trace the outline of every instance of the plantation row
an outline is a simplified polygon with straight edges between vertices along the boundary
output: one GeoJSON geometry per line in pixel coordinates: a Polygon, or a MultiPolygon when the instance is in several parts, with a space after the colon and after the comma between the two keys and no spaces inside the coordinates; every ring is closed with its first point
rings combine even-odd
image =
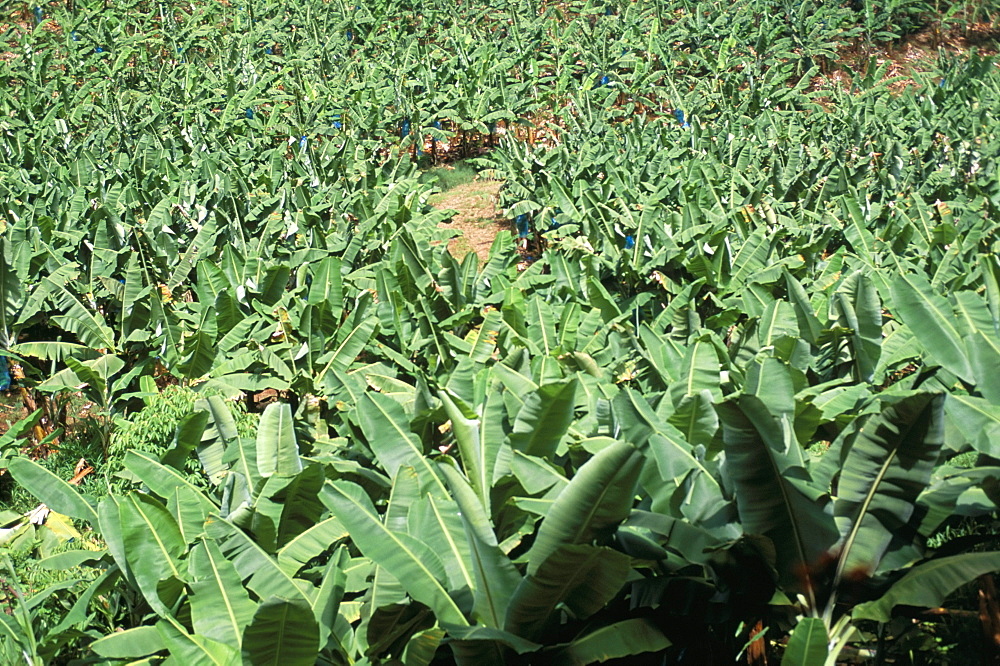
{"type": "Polygon", "coordinates": [[[326,3],[47,5],[24,12],[7,33],[0,145],[0,360],[10,361],[14,398],[30,409],[0,437],[4,512],[0,541],[9,571],[0,594],[0,654],[4,663],[139,663],[424,664],[591,663],[613,659],[707,665],[766,654],[797,665],[899,656],[932,637],[933,627],[897,619],[909,608],[939,607],[958,587],[995,571],[1000,427],[1000,182],[997,169],[1000,74],[993,58],[941,52],[900,81],[868,54],[917,29],[937,34],[989,18],[990,5],[936,7],[903,1],[881,7],[743,0],[735,3],[670,1],[646,3],[326,3]],[[512,237],[499,235],[486,262],[451,256],[423,167],[464,155],[503,185],[500,204],[537,259],[524,268],[512,237]],[[278,397],[260,416],[244,408],[267,395],[278,397]]]}

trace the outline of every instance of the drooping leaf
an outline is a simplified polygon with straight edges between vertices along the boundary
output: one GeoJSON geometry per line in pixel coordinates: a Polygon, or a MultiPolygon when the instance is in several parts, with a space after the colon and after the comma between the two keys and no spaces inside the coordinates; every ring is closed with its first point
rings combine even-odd
{"type": "Polygon", "coordinates": [[[189,571],[193,582],[189,583],[192,593],[190,601],[193,626],[198,634],[239,648],[245,627],[249,624],[255,613],[256,607],[245,590],[233,564],[224,558],[217,545],[212,541],[202,538],[191,550],[188,560],[189,571]]]}
{"type": "Polygon", "coordinates": [[[890,620],[892,609],[899,604],[927,608],[938,607],[951,592],[979,576],[996,572],[1000,555],[996,552],[977,552],[944,557],[919,564],[911,568],[879,599],[857,605],[852,612],[854,618],[886,622],[890,620]]]}
{"type": "Polygon", "coordinates": [[[254,666],[314,666],[319,652],[319,628],[311,607],[302,599],[289,600],[278,597],[268,597],[261,602],[244,633],[242,647],[244,660],[254,666]]]}
{"type": "Polygon", "coordinates": [[[903,399],[885,408],[880,415],[867,424],[853,443],[841,471],[834,511],[841,537],[839,544],[840,556],[835,579],[839,581],[846,573],[860,571],[872,573],[894,538],[906,538],[905,534],[914,512],[917,497],[927,485],[943,444],[943,396],[927,393],[921,393],[903,399]]]}
{"type": "Polygon", "coordinates": [[[552,663],[567,666],[582,666],[595,663],[602,663],[611,659],[621,659],[636,655],[664,650],[672,644],[651,621],[643,618],[631,618],[608,625],[574,640],[573,642],[555,652],[552,663]]]}
{"type": "Polygon", "coordinates": [[[528,574],[534,574],[550,555],[564,545],[586,544],[602,536],[607,537],[619,523],[625,519],[634,501],[634,491],[643,460],[642,454],[631,445],[623,442],[616,442],[586,462],[559,495],[545,517],[534,544],[528,554],[528,574]]]}
{"type": "Polygon", "coordinates": [[[551,458],[572,422],[577,383],[575,379],[562,382],[549,383],[541,386],[526,397],[524,404],[518,412],[510,439],[511,446],[527,454],[545,458],[551,458]]]}
{"type": "Polygon", "coordinates": [[[363,490],[354,484],[340,482],[327,485],[333,492],[328,496],[336,516],[348,531],[353,541],[364,555],[384,568],[398,580],[410,596],[431,608],[440,621],[460,625],[467,624],[467,620],[444,586],[445,574],[444,567],[431,548],[413,536],[389,530],[375,512],[363,490]]]}
{"type": "Polygon", "coordinates": [[[89,521],[95,526],[98,522],[93,499],[81,493],[67,482],[29,458],[15,457],[8,464],[9,471],[17,482],[53,510],[71,517],[89,521]]]}
{"type": "Polygon", "coordinates": [[[274,474],[289,476],[301,472],[303,468],[293,427],[291,407],[286,403],[273,403],[268,405],[261,417],[257,435],[256,450],[257,468],[261,476],[266,478],[274,474]]]}
{"type": "Polygon", "coordinates": [[[532,572],[521,581],[509,603],[504,629],[529,640],[537,640],[550,630],[558,607],[563,604],[576,618],[586,618],[601,609],[621,590],[631,569],[631,557],[617,551],[588,544],[565,544],[560,545],[532,572]]]}
{"type": "Polygon", "coordinates": [[[806,617],[799,620],[792,632],[782,657],[782,664],[790,666],[824,666],[828,655],[828,645],[830,641],[823,619],[813,617],[806,617]]]}

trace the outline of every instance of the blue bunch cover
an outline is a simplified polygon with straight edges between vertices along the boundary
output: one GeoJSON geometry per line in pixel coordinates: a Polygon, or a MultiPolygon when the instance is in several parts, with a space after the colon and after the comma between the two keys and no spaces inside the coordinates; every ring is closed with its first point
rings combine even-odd
{"type": "Polygon", "coordinates": [[[519,238],[526,238],[529,234],[529,220],[527,214],[520,214],[515,219],[515,225],[518,232],[519,238]]]}
{"type": "Polygon", "coordinates": [[[4,356],[0,356],[0,391],[5,391],[9,389],[11,385],[11,376],[9,370],[8,359],[4,356]]]}

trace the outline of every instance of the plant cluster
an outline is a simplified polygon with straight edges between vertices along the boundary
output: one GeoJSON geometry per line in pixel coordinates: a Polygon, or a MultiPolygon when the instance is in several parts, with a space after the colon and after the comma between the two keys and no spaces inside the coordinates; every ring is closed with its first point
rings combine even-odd
{"type": "Polygon", "coordinates": [[[25,395],[79,393],[87,402],[102,467],[85,479],[23,453],[24,436],[52,444],[58,434],[33,434],[40,410],[0,436],[0,468],[47,507],[47,522],[5,513],[2,533],[20,563],[0,587],[0,654],[7,663],[49,663],[89,657],[108,663],[458,664],[589,663],[625,658],[703,664],[769,652],[792,664],[834,664],[847,656],[884,658],[905,609],[937,607],[955,589],[997,570],[996,530],[986,529],[1000,502],[1000,252],[999,73],[992,57],[943,55],[903,83],[867,54],[878,46],[963,11],[913,2],[843,4],[767,0],[537,3],[365,2],[154,4],[142,0],[110,9],[80,0],[26,11],[0,66],[8,85],[0,96],[0,351],[25,395]],[[505,182],[500,204],[538,256],[525,268],[511,238],[498,237],[486,264],[449,255],[424,166],[458,155],[505,182]],[[256,420],[229,400],[265,392],[279,398],[256,420]],[[838,60],[843,50],[864,52],[856,71],[838,60]]]}

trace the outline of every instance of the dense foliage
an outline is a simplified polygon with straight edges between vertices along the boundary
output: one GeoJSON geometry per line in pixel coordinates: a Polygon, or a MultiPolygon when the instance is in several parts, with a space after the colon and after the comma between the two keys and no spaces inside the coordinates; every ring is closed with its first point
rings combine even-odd
{"type": "Polygon", "coordinates": [[[0,661],[35,664],[99,658],[104,663],[589,663],[644,655],[658,663],[722,663],[763,650],[792,664],[828,664],[891,650],[900,609],[938,606],[955,588],[997,569],[995,529],[947,538],[963,518],[988,528],[1000,500],[1000,170],[1000,73],[993,58],[942,51],[899,78],[876,53],[918,29],[936,37],[989,17],[990,4],[659,0],[652,2],[326,2],[96,3],[79,0],[24,8],[7,32],[0,98],[0,356],[32,412],[0,437],[4,484],[34,494],[52,513],[5,512],[0,661]],[[535,261],[524,262],[513,237],[499,236],[486,263],[450,255],[421,168],[457,155],[474,157],[484,174],[505,180],[500,202],[535,261]],[[50,400],[76,390],[86,399],[94,473],[53,471],[62,432],[50,400]],[[266,393],[277,398],[256,418],[233,400],[266,393]]]}

